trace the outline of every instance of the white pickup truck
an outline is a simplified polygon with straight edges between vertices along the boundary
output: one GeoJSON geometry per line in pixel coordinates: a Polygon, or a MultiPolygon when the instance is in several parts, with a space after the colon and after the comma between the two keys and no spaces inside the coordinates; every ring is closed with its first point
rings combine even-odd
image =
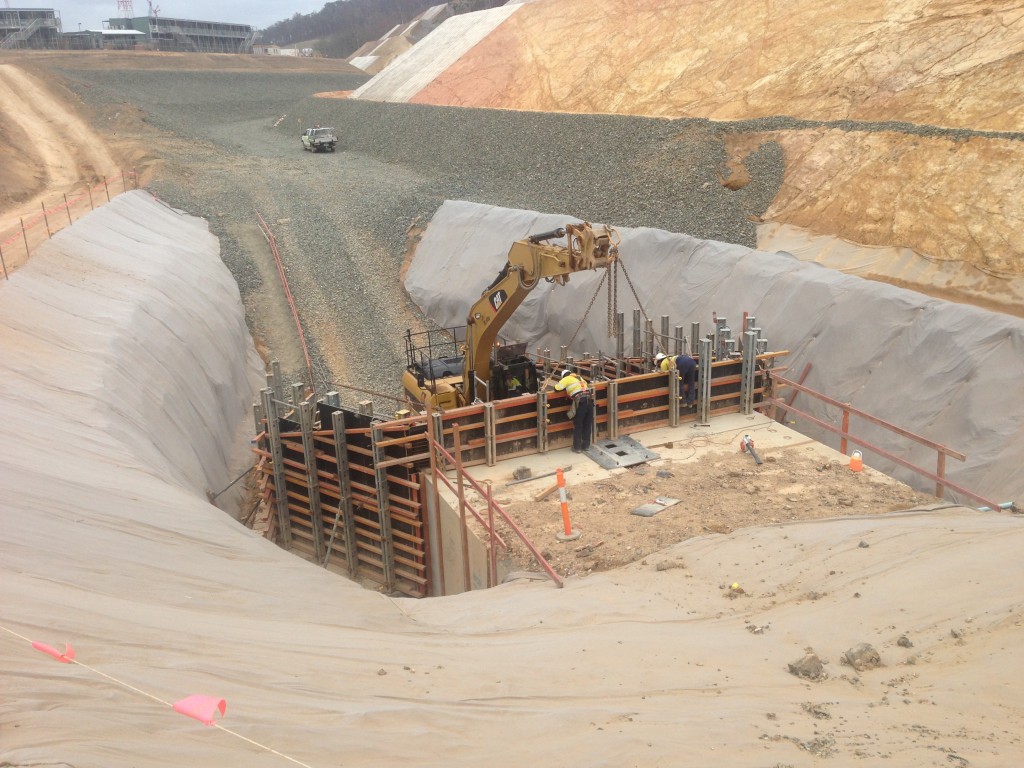
{"type": "Polygon", "coordinates": [[[324,151],[334,152],[338,138],[334,128],[315,127],[307,129],[301,134],[301,138],[304,150],[315,152],[324,151]]]}

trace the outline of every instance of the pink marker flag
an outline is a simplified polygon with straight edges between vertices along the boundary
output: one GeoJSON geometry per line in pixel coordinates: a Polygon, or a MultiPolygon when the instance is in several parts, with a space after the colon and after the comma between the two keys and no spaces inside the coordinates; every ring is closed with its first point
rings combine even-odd
{"type": "Polygon", "coordinates": [[[226,708],[226,701],[215,697],[199,695],[192,695],[172,704],[175,711],[198,720],[206,725],[214,725],[214,714],[219,711],[220,715],[224,715],[226,708]]]}
{"type": "Polygon", "coordinates": [[[63,663],[71,663],[75,658],[75,652],[72,646],[67,642],[64,653],[48,645],[40,642],[32,641],[32,647],[47,654],[63,663]]]}

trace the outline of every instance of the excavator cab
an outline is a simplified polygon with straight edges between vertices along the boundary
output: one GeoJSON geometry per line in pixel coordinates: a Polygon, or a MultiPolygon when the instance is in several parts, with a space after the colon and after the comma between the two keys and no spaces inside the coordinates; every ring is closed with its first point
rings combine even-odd
{"type": "Polygon", "coordinates": [[[410,402],[424,406],[429,398],[431,406],[445,410],[455,408],[462,404],[461,396],[465,358],[463,347],[465,340],[465,326],[413,333],[410,329],[406,335],[406,348],[407,364],[403,379],[403,387],[410,402]]]}
{"type": "Polygon", "coordinates": [[[490,390],[492,399],[503,399],[528,394],[535,394],[538,390],[539,384],[536,366],[526,353],[526,342],[508,345],[498,346],[491,365],[490,390]]]}

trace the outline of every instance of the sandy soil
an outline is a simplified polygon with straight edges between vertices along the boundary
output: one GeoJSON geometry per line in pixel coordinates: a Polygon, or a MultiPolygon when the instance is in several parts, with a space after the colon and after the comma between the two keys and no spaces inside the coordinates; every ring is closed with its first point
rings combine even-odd
{"type": "MultiPolygon", "coordinates": [[[[621,567],[693,537],[726,534],[741,528],[854,515],[875,515],[939,502],[934,497],[913,489],[865,466],[860,472],[850,471],[848,458],[758,414],[748,425],[736,427],[751,418],[738,415],[719,417],[713,431],[688,425],[636,436],[660,458],[625,469],[603,470],[590,458],[561,451],[542,462],[519,463],[534,479],[514,482],[515,459],[494,468],[472,468],[470,475],[490,479],[495,497],[561,576],[582,575],[621,567]],[[556,538],[565,531],[556,479],[547,473],[560,462],[573,468],[565,472],[571,527],[582,535],[577,541],[563,542],[556,538]],[[759,466],[750,454],[738,450],[741,435],[750,434],[761,462],[759,466]],[[662,510],[647,518],[632,511],[660,499],[667,501],[662,510]]],[[[499,526],[499,532],[510,546],[505,556],[511,571],[538,571],[530,553],[507,526],[499,526]]],[[[471,492],[466,498],[484,507],[479,495],[471,492]]]]}

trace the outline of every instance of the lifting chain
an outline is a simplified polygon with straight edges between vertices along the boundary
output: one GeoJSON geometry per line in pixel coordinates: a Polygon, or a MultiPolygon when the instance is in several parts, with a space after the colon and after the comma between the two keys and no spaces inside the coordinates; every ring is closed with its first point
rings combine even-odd
{"type": "Polygon", "coordinates": [[[593,306],[608,276],[608,271],[606,270],[601,279],[581,319],[572,336],[566,346],[567,348],[571,349],[574,342],[593,306]]]}

